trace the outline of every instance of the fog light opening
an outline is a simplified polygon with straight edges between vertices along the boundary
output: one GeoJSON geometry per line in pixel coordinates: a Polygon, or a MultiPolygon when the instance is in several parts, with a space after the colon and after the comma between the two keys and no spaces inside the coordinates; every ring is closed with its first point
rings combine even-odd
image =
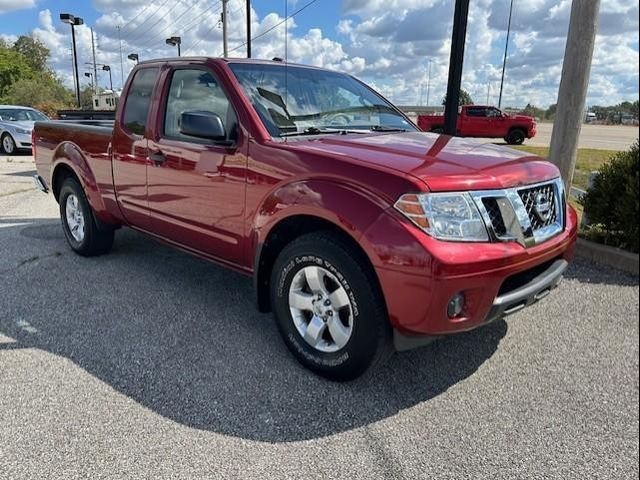
{"type": "Polygon", "coordinates": [[[464,294],[460,292],[453,296],[449,302],[447,309],[447,314],[450,319],[454,319],[460,317],[463,311],[465,303],[465,298],[464,294]]]}

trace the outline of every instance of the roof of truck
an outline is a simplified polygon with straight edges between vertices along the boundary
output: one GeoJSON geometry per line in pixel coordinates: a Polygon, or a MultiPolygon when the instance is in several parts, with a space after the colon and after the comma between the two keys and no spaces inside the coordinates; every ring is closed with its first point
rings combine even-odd
{"type": "Polygon", "coordinates": [[[160,58],[141,61],[137,64],[141,65],[161,63],[174,62],[194,62],[219,61],[227,63],[264,64],[301,67],[310,68],[321,70],[327,70],[320,67],[309,65],[285,62],[284,60],[271,60],[265,59],[245,58],[241,57],[235,58],[211,57],[205,56],[182,56],[180,57],[176,57],[160,58]]]}

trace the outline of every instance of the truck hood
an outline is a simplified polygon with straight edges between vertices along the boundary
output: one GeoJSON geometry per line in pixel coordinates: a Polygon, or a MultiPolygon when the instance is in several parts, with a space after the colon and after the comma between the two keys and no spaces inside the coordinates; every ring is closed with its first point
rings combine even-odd
{"type": "Polygon", "coordinates": [[[358,163],[388,168],[416,177],[423,181],[431,191],[478,190],[507,188],[546,181],[559,176],[559,171],[554,165],[539,157],[510,148],[480,142],[476,140],[419,132],[406,133],[330,136],[313,138],[295,145],[319,154],[328,154],[358,163]]]}
{"type": "Polygon", "coordinates": [[[532,123],[536,120],[533,117],[524,115],[511,115],[509,118],[513,120],[525,123],[532,123]]]}

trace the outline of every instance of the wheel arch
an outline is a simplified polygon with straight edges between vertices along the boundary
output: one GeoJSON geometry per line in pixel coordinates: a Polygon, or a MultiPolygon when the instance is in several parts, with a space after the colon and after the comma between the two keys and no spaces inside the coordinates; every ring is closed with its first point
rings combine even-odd
{"type": "Polygon", "coordinates": [[[355,247],[374,276],[379,288],[380,282],[374,268],[373,249],[364,237],[366,231],[391,204],[392,199],[383,193],[370,191],[352,181],[334,178],[301,179],[276,186],[261,201],[252,220],[252,230],[249,236],[247,257],[253,268],[254,284],[258,306],[261,311],[269,311],[269,289],[270,273],[276,258],[284,246],[304,234],[316,231],[329,231],[344,241],[355,247]]]}
{"type": "Polygon", "coordinates": [[[96,220],[103,223],[116,225],[118,222],[108,211],[105,205],[103,197],[100,191],[94,174],[82,150],[75,144],[71,142],[62,142],[54,151],[52,157],[51,188],[55,198],[58,202],[61,187],[65,179],[69,177],[73,178],[78,181],[84,192],[88,202],[92,209],[96,220]]]}
{"type": "Polygon", "coordinates": [[[309,214],[294,214],[283,218],[270,229],[264,240],[258,244],[255,250],[253,281],[256,301],[259,311],[264,312],[271,312],[270,289],[271,271],[280,252],[290,243],[305,234],[317,232],[328,232],[353,248],[357,254],[361,263],[375,280],[375,287],[386,306],[381,284],[368,253],[356,236],[341,226],[320,216],[309,214]]]}

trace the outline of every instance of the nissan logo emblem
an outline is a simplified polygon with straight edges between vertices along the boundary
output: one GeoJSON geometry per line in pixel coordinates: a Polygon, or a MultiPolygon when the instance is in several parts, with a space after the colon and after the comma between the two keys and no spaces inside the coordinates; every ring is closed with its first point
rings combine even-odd
{"type": "Polygon", "coordinates": [[[552,204],[550,200],[548,195],[544,193],[539,193],[535,195],[534,204],[534,208],[535,212],[540,219],[544,222],[548,221],[551,215],[552,211],[552,204]]]}

